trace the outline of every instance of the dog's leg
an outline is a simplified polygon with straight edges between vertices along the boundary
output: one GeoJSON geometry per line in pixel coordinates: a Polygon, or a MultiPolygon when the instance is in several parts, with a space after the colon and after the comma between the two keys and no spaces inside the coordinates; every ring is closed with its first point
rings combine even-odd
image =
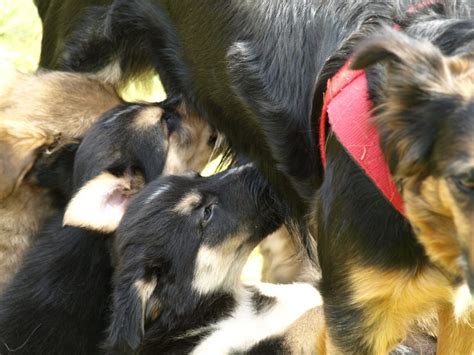
{"type": "Polygon", "coordinates": [[[362,354],[387,354],[406,337],[407,331],[417,317],[427,312],[442,301],[450,298],[449,281],[439,271],[427,267],[419,271],[411,270],[385,270],[372,266],[350,266],[342,280],[332,280],[330,289],[323,283],[322,293],[324,298],[325,318],[328,329],[328,344],[334,344],[338,352],[331,351],[326,347],[327,353],[362,354]]]}
{"type": "Polygon", "coordinates": [[[471,309],[460,317],[456,318],[454,308],[452,304],[446,304],[439,307],[438,313],[439,321],[437,352],[438,355],[465,354],[474,354],[474,309],[471,309]]]}

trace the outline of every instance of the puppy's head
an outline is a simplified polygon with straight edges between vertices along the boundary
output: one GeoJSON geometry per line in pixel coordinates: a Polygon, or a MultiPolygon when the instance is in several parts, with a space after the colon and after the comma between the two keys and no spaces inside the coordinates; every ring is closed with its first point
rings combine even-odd
{"type": "Polygon", "coordinates": [[[177,174],[190,170],[201,170],[210,158],[215,142],[215,134],[208,124],[204,120],[182,111],[180,101],[174,97],[161,103],[148,104],[142,103],[127,104],[119,106],[102,116],[86,135],[78,151],[75,166],[74,179],[75,185],[81,185],[100,172],[109,169],[120,170],[124,167],[137,168],[142,172],[146,180],[149,181],[161,174],[177,174]]]}
{"type": "Polygon", "coordinates": [[[131,196],[145,184],[166,172],[180,173],[195,168],[202,168],[212,152],[212,131],[204,120],[194,123],[197,119],[188,115],[182,115],[179,110],[180,104],[179,100],[172,98],[164,102],[152,104],[138,103],[121,105],[104,114],[87,133],[80,145],[75,156],[73,179],[74,190],[80,189],[67,208],[64,220],[65,225],[90,228],[104,232],[113,232],[117,226],[131,196]],[[166,169],[171,159],[173,161],[174,169],[166,169]],[[89,212],[95,208],[95,213],[89,212]]]}
{"type": "Polygon", "coordinates": [[[367,42],[354,57],[353,68],[363,68],[376,63],[386,66],[386,78],[383,90],[384,102],[376,111],[376,121],[381,137],[381,144],[392,172],[401,185],[407,215],[420,241],[424,246],[431,260],[451,275],[453,283],[463,280],[467,282],[474,296],[474,57],[472,53],[472,38],[465,41],[456,40],[466,46],[458,48],[455,55],[447,56],[431,43],[412,39],[401,33],[387,31],[384,35],[367,42]]]}
{"type": "Polygon", "coordinates": [[[127,352],[136,350],[141,342],[147,320],[170,321],[170,317],[189,317],[206,297],[217,294],[231,294],[239,280],[242,268],[252,249],[267,235],[276,229],[282,222],[280,206],[264,180],[250,167],[241,167],[207,178],[196,176],[177,176],[161,179],[152,183],[141,192],[129,207],[117,233],[115,248],[118,264],[116,269],[113,314],[107,342],[108,347],[127,352]]]}

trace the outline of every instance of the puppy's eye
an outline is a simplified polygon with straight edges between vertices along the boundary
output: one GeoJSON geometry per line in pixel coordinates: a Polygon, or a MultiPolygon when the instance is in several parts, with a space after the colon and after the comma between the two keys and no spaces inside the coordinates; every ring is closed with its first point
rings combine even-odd
{"type": "Polygon", "coordinates": [[[470,174],[465,174],[460,176],[454,177],[454,181],[458,189],[464,192],[469,192],[473,193],[474,191],[474,175],[470,174]]]}
{"type": "Polygon", "coordinates": [[[181,117],[178,115],[172,113],[166,112],[162,118],[162,122],[167,126],[168,134],[169,135],[170,135],[178,129],[180,122],[181,117]]]}
{"type": "Polygon", "coordinates": [[[214,210],[214,204],[212,204],[205,207],[204,208],[202,212],[202,222],[203,226],[210,222],[213,216],[214,210]]]}

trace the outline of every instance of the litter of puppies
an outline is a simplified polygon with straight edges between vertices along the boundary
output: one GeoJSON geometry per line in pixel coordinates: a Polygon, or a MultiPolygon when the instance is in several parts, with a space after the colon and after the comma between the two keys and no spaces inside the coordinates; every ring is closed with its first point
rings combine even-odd
{"type": "Polygon", "coordinates": [[[35,0],[45,29],[40,65],[49,70],[17,78],[0,99],[0,207],[3,212],[0,222],[0,306],[0,353],[22,354],[274,353],[313,354],[474,354],[474,6],[467,0],[241,1],[195,0],[113,0],[107,1],[35,0]],[[116,93],[131,79],[146,77],[158,72],[169,97],[162,103],[128,103],[116,93]],[[297,278],[308,282],[284,285],[241,282],[242,268],[253,249],[271,234],[263,248],[268,255],[265,278],[290,282],[297,278]],[[197,174],[216,153],[231,154],[231,167],[207,178],[197,174]],[[25,104],[25,85],[35,85],[31,107],[25,104]]]}

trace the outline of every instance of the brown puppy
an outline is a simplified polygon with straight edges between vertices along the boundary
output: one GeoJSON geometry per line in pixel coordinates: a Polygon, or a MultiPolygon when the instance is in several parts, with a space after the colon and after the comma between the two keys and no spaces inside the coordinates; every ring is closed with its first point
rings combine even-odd
{"type": "Polygon", "coordinates": [[[31,242],[31,238],[43,222],[53,211],[53,198],[48,191],[26,177],[33,166],[38,156],[44,153],[48,154],[59,146],[82,137],[85,132],[102,113],[123,102],[113,88],[81,75],[58,72],[45,72],[32,75],[14,72],[0,89],[0,290],[15,271],[24,252],[31,242]]]}

